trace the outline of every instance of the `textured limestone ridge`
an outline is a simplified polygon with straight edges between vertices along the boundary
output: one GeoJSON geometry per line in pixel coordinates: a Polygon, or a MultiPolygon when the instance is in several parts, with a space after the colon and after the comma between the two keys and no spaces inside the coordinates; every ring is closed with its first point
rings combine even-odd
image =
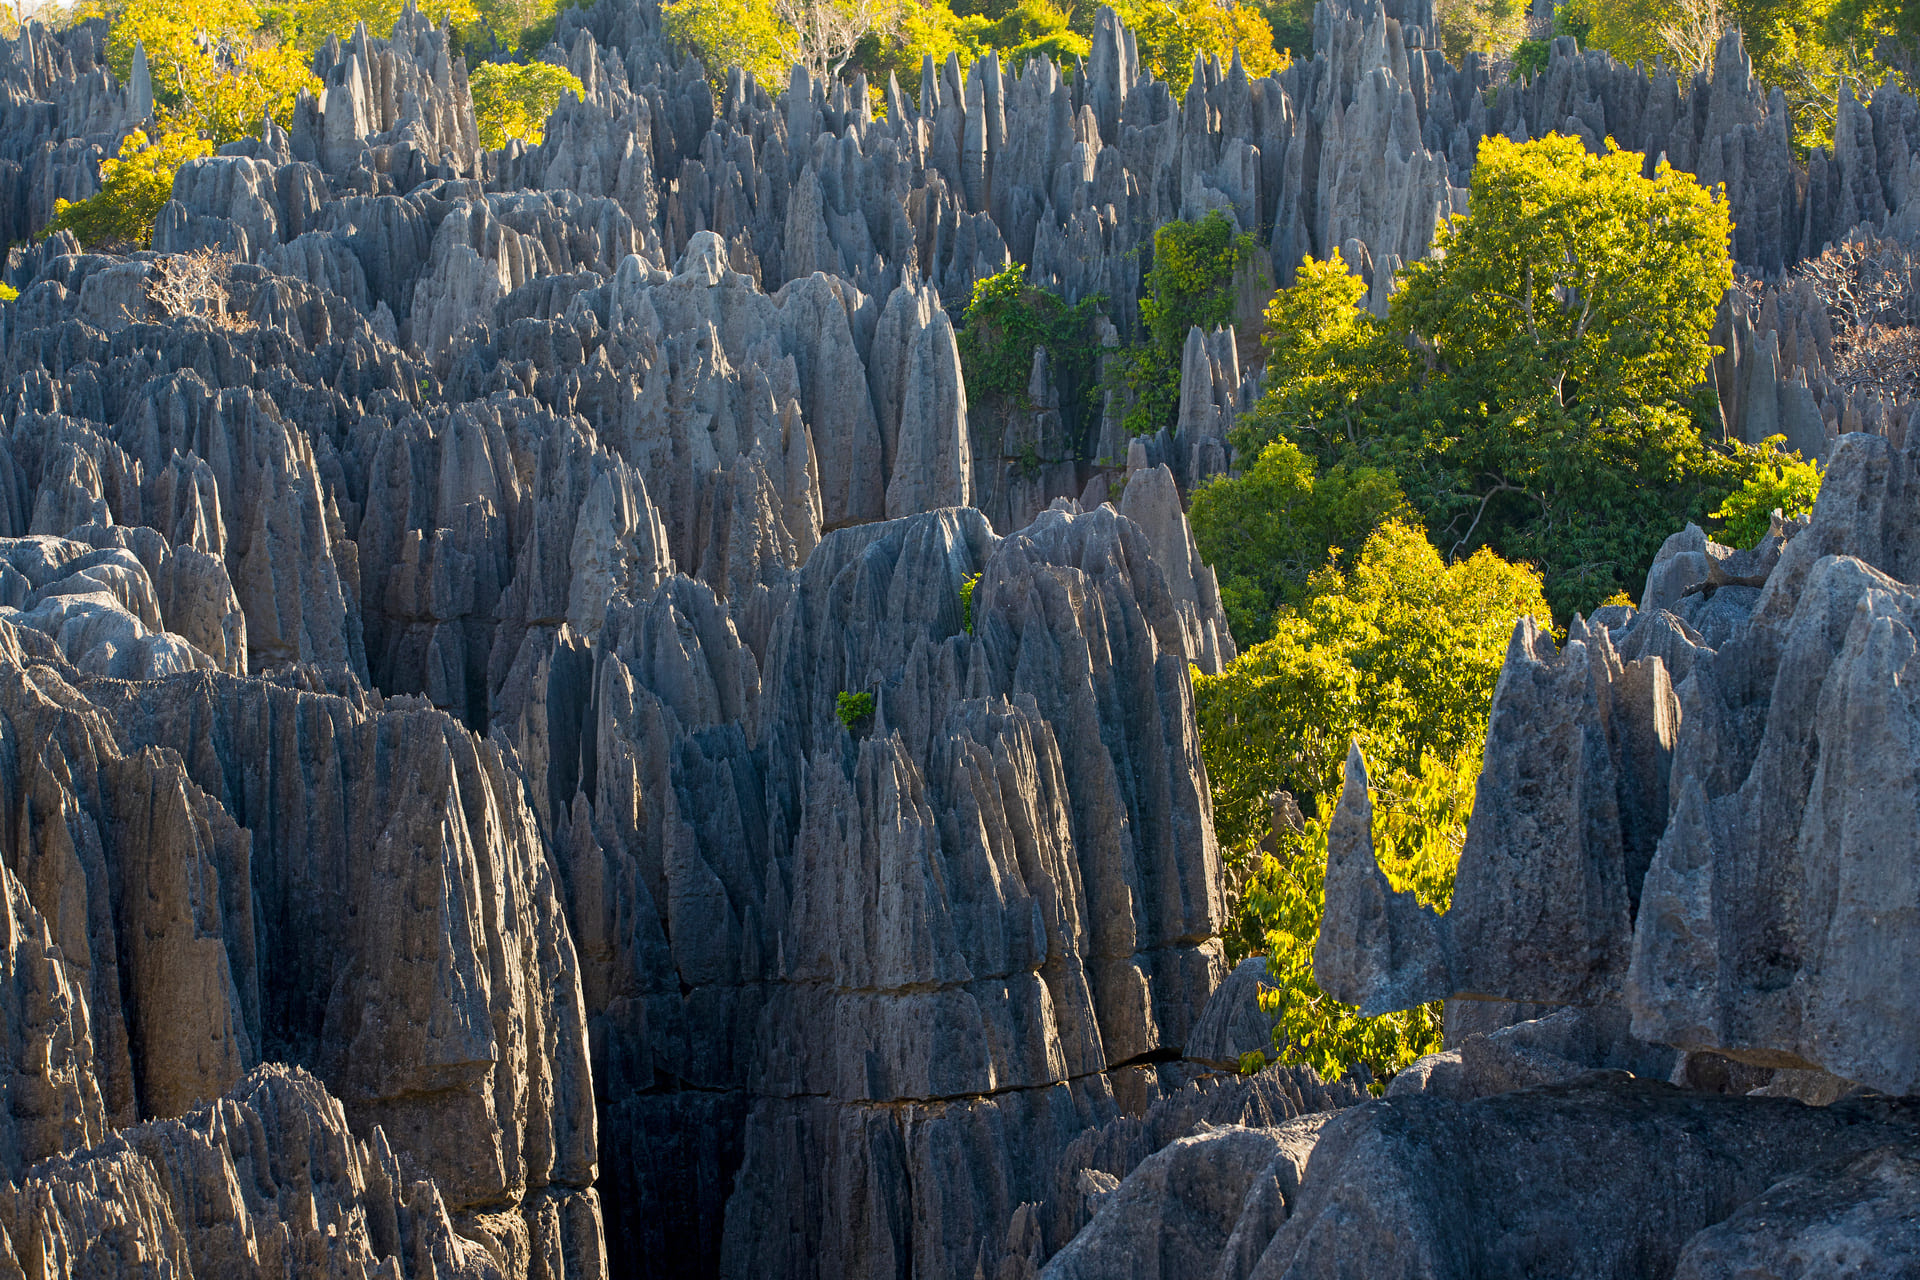
{"type": "Polygon", "coordinates": [[[1893,1142],[1912,1143],[1916,1118],[1912,1106],[1808,1108],[1788,1101],[1704,1096],[1648,1081],[1597,1078],[1461,1103],[1422,1097],[1389,1099],[1350,1109],[1322,1129],[1298,1198],[1248,1274],[1255,1280],[1300,1280],[1358,1274],[1412,1274],[1435,1277],[1520,1276],[1544,1266],[1570,1277],[1671,1273],[1689,1239],[1798,1169],[1893,1142]]]}
{"type": "Polygon", "coordinates": [[[1368,1015],[1416,1005],[1450,992],[1448,918],[1417,902],[1411,891],[1394,891],[1375,860],[1369,782],[1357,741],[1350,745],[1340,797],[1328,832],[1328,858],[1325,886],[1327,908],[1314,947],[1314,978],[1332,997],[1359,1007],[1368,1015]]]}
{"type": "Polygon", "coordinates": [[[1172,473],[1163,465],[1131,471],[1118,508],[1121,515],[1139,525],[1146,533],[1188,631],[1187,649],[1196,665],[1209,674],[1216,674],[1237,656],[1213,569],[1200,558],[1172,473]]]}
{"type": "Polygon", "coordinates": [[[45,633],[74,666],[87,674],[146,680],[197,668],[243,670],[245,666],[245,622],[222,563],[189,547],[171,548],[155,530],[88,524],[74,530],[75,539],[35,537],[0,542],[0,607],[11,624],[45,633]]]}
{"type": "Polygon", "coordinates": [[[1779,1183],[1723,1221],[1695,1236],[1682,1252],[1674,1273],[1677,1280],[1729,1280],[1738,1275],[1769,1274],[1803,1280],[1865,1263],[1892,1275],[1920,1267],[1920,1243],[1910,1228],[1920,1201],[1920,1146],[1895,1144],[1836,1159],[1779,1183]]]}
{"type": "Polygon", "coordinates": [[[0,1189],[0,1262],[14,1273],[65,1277],[147,1274],[250,1277],[405,1277],[409,1280],[489,1280],[527,1273],[456,1230],[433,1182],[393,1151],[378,1125],[364,1142],[351,1132],[342,1106],[312,1075],[298,1069],[263,1065],[235,1082],[227,1094],[180,1118],[148,1122],[38,1164],[23,1178],[0,1189]]]}
{"type": "Polygon", "coordinates": [[[365,188],[405,191],[427,179],[464,177],[475,171],[479,149],[464,59],[452,53],[449,34],[408,3],[389,39],[371,38],[362,24],[345,43],[333,37],[314,59],[314,71],[325,86],[318,101],[304,95],[294,112],[290,144],[293,154],[365,188]]]}
{"type": "Polygon", "coordinates": [[[297,1062],[320,1074],[360,1130],[379,1125],[432,1177],[466,1234],[495,1241],[506,1275],[525,1275],[533,1247],[579,1257],[590,1275],[604,1252],[593,1198],[594,1124],[577,966],[538,829],[504,760],[436,712],[374,706],[205,671],[163,680],[85,682],[36,631],[5,626],[0,703],[8,761],[4,791],[14,959],[8,1047],[19,1053],[7,1127],[13,1169],[103,1137],[103,1126],[181,1114],[226,1090],[263,1059],[297,1062]]]}

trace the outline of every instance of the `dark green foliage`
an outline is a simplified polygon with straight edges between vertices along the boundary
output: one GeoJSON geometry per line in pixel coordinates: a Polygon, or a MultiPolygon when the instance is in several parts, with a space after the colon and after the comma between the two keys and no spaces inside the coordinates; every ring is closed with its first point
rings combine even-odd
{"type": "Polygon", "coordinates": [[[1290,50],[1295,59],[1305,59],[1311,56],[1313,37],[1312,25],[1314,0],[1266,0],[1256,6],[1271,28],[1275,48],[1290,50]]]}
{"type": "Polygon", "coordinates": [[[1512,56],[1515,74],[1529,78],[1544,70],[1550,61],[1551,39],[1526,39],[1517,44],[1512,56]]]}
{"type": "Polygon", "coordinates": [[[1235,233],[1233,222],[1217,209],[1196,222],[1174,221],[1163,225],[1153,236],[1153,261],[1144,281],[1146,296],[1141,303],[1141,319],[1146,332],[1144,345],[1133,352],[1126,377],[1135,399],[1124,424],[1132,434],[1151,434],[1174,423],[1178,409],[1182,354],[1189,331],[1196,326],[1206,332],[1232,321],[1235,273],[1256,254],[1256,242],[1251,235],[1235,233]]]}
{"type": "Polygon", "coordinates": [[[836,713],[843,726],[850,731],[871,718],[874,708],[874,695],[870,692],[851,692],[843,691],[837,694],[836,713]]]}
{"type": "Polygon", "coordinates": [[[1744,481],[1711,516],[1726,523],[1717,540],[1737,548],[1755,547],[1771,530],[1771,512],[1779,509],[1787,519],[1809,515],[1818,496],[1823,474],[1818,463],[1803,461],[1797,451],[1787,451],[1785,437],[1774,435],[1756,446],[1734,445],[1737,454],[1751,468],[1744,481]]]}
{"type": "Polygon", "coordinates": [[[1016,263],[996,275],[977,281],[957,339],[969,402],[978,406],[997,396],[1026,409],[1035,347],[1044,347],[1064,411],[1079,399],[1079,392],[1091,385],[1100,353],[1092,322],[1100,299],[1097,295],[1070,306],[1056,295],[1027,283],[1024,266],[1016,263]]]}
{"type": "Polygon", "coordinates": [[[1296,445],[1278,440],[1263,449],[1252,467],[1239,475],[1218,477],[1192,494],[1190,520],[1201,555],[1217,572],[1223,602],[1237,643],[1245,649],[1272,637],[1276,610],[1300,603],[1307,593],[1310,578],[1332,559],[1341,571],[1350,571],[1361,547],[1373,531],[1390,519],[1416,519],[1391,471],[1337,464],[1318,478],[1312,461],[1296,445]]]}

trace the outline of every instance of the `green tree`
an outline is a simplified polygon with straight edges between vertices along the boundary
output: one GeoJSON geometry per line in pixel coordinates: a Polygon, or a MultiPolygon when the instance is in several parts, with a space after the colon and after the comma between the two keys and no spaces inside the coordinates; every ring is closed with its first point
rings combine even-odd
{"type": "Polygon", "coordinates": [[[1140,304],[1146,342],[1133,352],[1126,377],[1135,399],[1124,424],[1132,434],[1149,434],[1173,423],[1178,410],[1182,355],[1189,330],[1196,326],[1208,331],[1232,321],[1235,276],[1243,264],[1254,260],[1256,245],[1253,236],[1236,232],[1232,221],[1222,211],[1214,210],[1198,221],[1171,221],[1154,233],[1152,263],[1144,279],[1145,295],[1140,304]]]}
{"type": "Polygon", "coordinates": [[[300,90],[318,92],[321,86],[297,50],[283,45],[262,23],[261,15],[245,0],[131,0],[105,10],[111,21],[107,45],[108,63],[118,78],[129,77],[137,45],[145,50],[153,90],[163,132],[194,131],[206,134],[216,146],[258,133],[263,118],[270,115],[285,128],[300,90]]]}
{"type": "Polygon", "coordinates": [[[1185,94],[1191,82],[1195,58],[1209,55],[1226,68],[1237,51],[1250,78],[1284,71],[1289,59],[1277,47],[1274,33],[1260,7],[1231,0],[1121,0],[1113,7],[1133,34],[1143,68],[1165,82],[1176,98],[1185,94]]]}
{"type": "Polygon", "coordinates": [[[1790,109],[1794,142],[1803,155],[1810,147],[1831,145],[1838,91],[1850,84],[1863,98],[1893,70],[1873,57],[1882,35],[1903,40],[1911,50],[1920,31],[1920,8],[1901,0],[1703,0],[1569,0],[1562,8],[1568,29],[1580,35],[1583,45],[1605,49],[1621,60],[1652,65],[1657,57],[1687,75],[1710,67],[1716,41],[1728,28],[1739,28],[1756,75],[1765,85],[1782,89],[1790,109]]]}
{"type": "Polygon", "coordinates": [[[1528,4],[1523,0],[1437,0],[1434,7],[1436,32],[1443,52],[1452,63],[1459,66],[1469,52],[1506,53],[1515,48],[1525,35],[1528,4]]]}
{"type": "Polygon", "coordinates": [[[661,8],[667,33],[674,41],[693,50],[705,62],[710,78],[723,84],[728,67],[738,66],[771,93],[785,88],[788,66],[784,50],[790,35],[775,12],[772,0],[668,0],[661,8]]]}
{"type": "Polygon", "coordinates": [[[1238,443],[1244,448],[1257,447],[1256,437],[1270,436],[1278,423],[1288,430],[1329,436],[1328,449],[1355,438],[1363,420],[1377,412],[1381,401],[1404,394],[1417,368],[1406,343],[1360,304],[1367,291],[1364,282],[1348,271],[1338,248],[1327,261],[1304,258],[1292,286],[1276,293],[1266,309],[1263,342],[1267,355],[1267,383],[1270,389],[1238,443]]]}
{"type": "Polygon", "coordinates": [[[1350,574],[1331,566],[1315,574],[1299,607],[1276,618],[1274,637],[1248,649],[1221,674],[1194,676],[1197,715],[1214,802],[1216,829],[1223,847],[1245,857],[1268,832],[1268,795],[1289,790],[1308,814],[1328,814],[1350,740],[1359,740],[1380,779],[1417,772],[1419,760],[1430,753],[1445,761],[1479,749],[1490,699],[1514,624],[1523,615],[1548,618],[1538,573],[1483,550],[1448,566],[1416,527],[1389,521],[1368,537],[1350,574]]]}
{"type": "Polygon", "coordinates": [[[545,123],[565,92],[580,98],[585,91],[581,81],[569,69],[544,62],[520,63],[480,63],[468,76],[480,144],[491,149],[505,146],[508,138],[518,138],[533,146],[542,141],[545,123]]]}
{"type": "Polygon", "coordinates": [[[1292,442],[1276,441],[1267,445],[1245,473],[1216,477],[1192,493],[1190,519],[1201,555],[1215,570],[1233,634],[1242,645],[1251,646],[1272,636],[1277,610],[1304,600],[1311,578],[1332,559],[1342,570],[1350,570],[1367,536],[1387,521],[1415,519],[1392,472],[1366,466],[1353,470],[1338,464],[1317,478],[1312,460],[1292,442]]]}
{"type": "Polygon", "coordinates": [[[1821,485],[1822,473],[1818,461],[1803,461],[1797,451],[1787,451],[1784,436],[1772,436],[1754,447],[1735,443],[1735,450],[1752,466],[1743,483],[1710,516],[1725,523],[1719,540],[1740,549],[1757,545],[1771,529],[1771,513],[1778,509],[1787,519],[1810,515],[1821,485]]]}
{"type": "Polygon", "coordinates": [[[1491,699],[1513,627],[1521,616],[1547,616],[1538,574],[1484,550],[1448,566],[1416,528],[1390,521],[1368,538],[1351,573],[1330,567],[1315,575],[1299,609],[1279,615],[1274,638],[1252,647],[1218,676],[1194,674],[1196,708],[1221,844],[1228,859],[1252,870],[1229,927],[1232,953],[1266,952],[1277,989],[1262,1001],[1276,1016],[1283,1061],[1305,1063],[1331,1077],[1362,1061],[1381,1079],[1440,1044],[1437,1006],[1369,1019],[1325,996],[1313,982],[1311,956],[1323,912],[1327,830],[1348,745],[1358,740],[1368,757],[1375,789],[1376,839],[1381,865],[1396,888],[1411,889],[1427,904],[1445,909],[1477,777],[1491,699]],[[1270,834],[1269,796],[1282,789],[1295,794],[1308,817],[1301,832],[1270,834]]]}
{"type": "MultiPolygon", "coordinates": [[[[309,55],[335,36],[345,41],[363,22],[372,37],[389,38],[405,7],[404,0],[292,0],[263,6],[263,16],[286,44],[309,55]]],[[[416,0],[416,6],[423,15],[460,35],[473,30],[482,23],[482,13],[472,0],[416,0]]]]}
{"type": "Polygon", "coordinates": [[[118,157],[101,161],[103,180],[100,190],[82,202],[56,200],[54,216],[45,228],[48,235],[63,229],[71,230],[83,245],[92,248],[127,249],[144,247],[151,241],[154,219],[170,197],[174,174],[182,163],[211,153],[211,144],[191,133],[169,133],[152,143],[144,132],[136,130],[123,140],[118,157]]]}
{"type": "Polygon", "coordinates": [[[1059,296],[1026,282],[1025,266],[1015,263],[999,273],[976,281],[972,297],[964,312],[957,340],[969,401],[979,406],[998,396],[1026,406],[1035,347],[1045,348],[1056,386],[1061,389],[1063,405],[1092,381],[1100,351],[1092,326],[1098,295],[1069,306],[1059,296]]]}
{"type": "Polygon", "coordinates": [[[1314,0],[1265,0],[1257,6],[1270,27],[1275,46],[1292,57],[1310,57],[1313,40],[1312,22],[1315,5],[1314,0]]]}
{"type": "Polygon", "coordinates": [[[1704,515],[1740,482],[1743,463],[1707,440],[1712,400],[1698,389],[1715,349],[1709,340],[1716,308],[1731,280],[1726,203],[1663,163],[1646,179],[1637,153],[1590,154],[1579,140],[1553,135],[1520,145],[1494,136],[1483,141],[1472,183],[1471,210],[1439,230],[1434,256],[1410,268],[1384,322],[1338,306],[1338,280],[1311,265],[1301,275],[1318,300],[1276,302],[1301,332],[1280,337],[1281,356],[1266,397],[1235,438],[1243,455],[1277,435],[1296,440],[1320,463],[1391,468],[1449,559],[1482,546],[1544,567],[1549,597],[1563,618],[1637,582],[1668,529],[1704,515]]]}

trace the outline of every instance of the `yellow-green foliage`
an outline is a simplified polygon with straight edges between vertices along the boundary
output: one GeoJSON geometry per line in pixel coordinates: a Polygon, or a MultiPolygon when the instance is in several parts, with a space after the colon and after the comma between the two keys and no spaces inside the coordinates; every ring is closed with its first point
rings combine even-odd
{"type": "Polygon", "coordinates": [[[962,612],[963,630],[969,635],[973,634],[974,626],[973,604],[978,582],[981,576],[978,572],[967,576],[963,581],[959,589],[959,596],[962,612]]]}
{"type": "Polygon", "coordinates": [[[123,141],[118,158],[101,161],[102,187],[95,195],[77,203],[57,199],[54,216],[45,230],[50,234],[67,228],[87,247],[128,248],[143,247],[151,240],[154,218],[170,196],[174,173],[183,162],[210,154],[212,144],[190,133],[168,133],[152,144],[145,133],[136,130],[123,141]]]}
{"type": "Polygon", "coordinates": [[[1234,915],[1228,943],[1234,953],[1267,952],[1278,986],[1274,1002],[1287,1061],[1308,1063],[1330,1076],[1362,1060],[1382,1076],[1438,1046],[1438,1011],[1425,1009],[1366,1021],[1326,997],[1312,982],[1311,953],[1322,913],[1326,836],[1348,743],[1360,741],[1375,783],[1377,852],[1390,879],[1438,908],[1446,905],[1484,740],[1488,709],[1511,632],[1520,616],[1547,617],[1538,574],[1484,551],[1447,566],[1417,528],[1390,521],[1368,538],[1351,573],[1328,567],[1314,576],[1301,607],[1278,618],[1275,637],[1252,648],[1217,676],[1194,674],[1196,707],[1220,841],[1230,859],[1254,862],[1254,873],[1234,915]],[[1271,853],[1259,848],[1270,827],[1268,795],[1290,790],[1310,817],[1305,834],[1285,837],[1271,853]]]}
{"type": "Polygon", "coordinates": [[[1810,515],[1818,495],[1823,474],[1817,461],[1803,461],[1797,451],[1787,451],[1785,436],[1772,436],[1754,447],[1733,442],[1742,462],[1751,468],[1745,482],[1711,513],[1712,518],[1726,522],[1719,540],[1739,548],[1755,546],[1770,531],[1772,511],[1779,510],[1788,518],[1810,515]]]}
{"type": "Polygon", "coordinates": [[[1259,8],[1231,0],[1120,0],[1115,10],[1135,35],[1139,55],[1144,67],[1166,82],[1176,98],[1184,95],[1190,83],[1196,56],[1216,57],[1224,70],[1237,50],[1249,77],[1258,77],[1284,70],[1289,59],[1275,47],[1274,32],[1259,8]]]}
{"type": "Polygon", "coordinates": [[[0,282],[0,303],[15,302],[19,296],[18,290],[4,282],[0,282]]]}
{"type": "MultiPolygon", "coordinates": [[[[1330,1080],[1363,1063],[1369,1070],[1376,1091],[1416,1058],[1442,1049],[1443,1006],[1440,1002],[1370,1018],[1324,994],[1314,980],[1311,956],[1325,908],[1324,887],[1329,821],[1317,818],[1277,856],[1265,855],[1250,881],[1241,907],[1266,953],[1273,986],[1261,992],[1260,1007],[1275,1019],[1274,1042],[1280,1062],[1308,1066],[1330,1080]]],[[[1426,760],[1417,774],[1382,781],[1373,787],[1375,853],[1394,889],[1413,891],[1420,902],[1443,912],[1448,907],[1481,759],[1474,751],[1448,761],[1426,760]]]]}
{"type": "MultiPolygon", "coordinates": [[[[1096,6],[1039,0],[874,0],[864,10],[871,29],[856,44],[849,65],[865,72],[876,91],[894,74],[907,94],[918,98],[923,60],[930,56],[937,68],[954,56],[963,70],[992,51],[1012,70],[1043,54],[1062,67],[1088,55],[1096,6]]],[[[1261,76],[1284,69],[1287,57],[1274,48],[1273,33],[1258,8],[1231,0],[1121,0],[1119,15],[1134,29],[1143,63],[1178,93],[1186,91],[1196,54],[1212,55],[1225,67],[1237,49],[1250,76],[1261,76]]],[[[789,65],[808,42],[793,24],[793,12],[811,2],[853,10],[858,0],[791,0],[784,8],[774,0],[669,0],[662,6],[670,36],[699,53],[715,83],[724,83],[727,67],[738,65],[772,92],[785,86],[789,65]]]]}
{"type": "Polygon", "coordinates": [[[1218,576],[1221,595],[1235,639],[1247,647],[1271,637],[1277,610],[1301,602],[1313,576],[1331,560],[1349,570],[1368,536],[1388,519],[1415,520],[1392,472],[1376,468],[1335,465],[1323,476],[1316,476],[1313,461],[1291,442],[1268,443],[1250,467],[1238,474],[1218,476],[1192,493],[1190,519],[1201,554],[1218,576]]]}
{"type": "Polygon", "coordinates": [[[1648,179],[1636,152],[1589,153],[1580,140],[1553,135],[1521,145],[1492,136],[1483,142],[1472,180],[1470,212],[1440,229],[1434,256],[1407,269],[1383,322],[1358,309],[1359,288],[1328,264],[1306,263],[1296,284],[1270,307],[1269,391],[1236,432],[1234,443],[1244,457],[1278,436],[1310,453],[1323,473],[1335,464],[1391,469],[1440,548],[1455,557],[1480,546],[1542,566],[1553,607],[1562,619],[1638,582],[1667,531],[1705,514],[1741,481],[1738,462],[1702,431],[1719,419],[1702,379],[1711,357],[1713,317],[1731,279],[1728,207],[1689,176],[1660,164],[1648,179]]]}
{"type": "Polygon", "coordinates": [[[836,715],[846,729],[852,730],[872,716],[875,702],[872,692],[854,692],[842,691],[836,695],[836,715]]]}
{"type": "MultiPolygon", "coordinates": [[[[371,36],[389,38],[405,7],[404,0],[294,0],[284,4],[271,4],[262,8],[266,18],[290,44],[310,54],[332,37],[349,38],[359,24],[364,23],[371,36]]],[[[483,19],[473,0],[417,0],[416,6],[427,18],[456,32],[472,31],[483,19]]]]}
{"type": "Polygon", "coordinates": [[[1262,416],[1290,428],[1351,434],[1356,425],[1355,415],[1415,373],[1412,352],[1376,317],[1360,305],[1367,288],[1362,280],[1348,271],[1338,247],[1326,261],[1305,257],[1297,270],[1294,284],[1276,293],[1265,311],[1263,343],[1268,357],[1267,381],[1271,391],[1260,408],[1262,416]]]}
{"type": "Polygon", "coordinates": [[[1495,682],[1513,626],[1521,615],[1549,618],[1538,573],[1484,550],[1448,566],[1417,528],[1391,520],[1368,537],[1350,574],[1329,567],[1315,574],[1298,609],[1278,617],[1273,638],[1251,648],[1219,675],[1195,677],[1196,705],[1214,801],[1216,829],[1223,847],[1245,854],[1268,832],[1267,795],[1280,788],[1292,792],[1308,812],[1326,812],[1350,741],[1358,738],[1381,779],[1412,770],[1429,752],[1447,760],[1478,747],[1495,682]]]}
{"type": "Polygon", "coordinates": [[[1911,43],[1920,31],[1920,8],[1898,0],[1643,0],[1570,0],[1561,7],[1565,20],[1586,46],[1605,49],[1621,60],[1652,65],[1657,57],[1687,73],[1703,69],[1711,49],[1698,35],[1703,14],[1717,16],[1719,28],[1739,27],[1756,75],[1765,85],[1781,87],[1792,113],[1794,143],[1803,153],[1812,146],[1831,146],[1838,94],[1844,83],[1863,99],[1895,70],[1872,56],[1881,36],[1894,35],[1911,43]]]}
{"type": "Polygon", "coordinates": [[[1642,177],[1643,155],[1613,148],[1596,157],[1578,138],[1551,135],[1523,144],[1494,135],[1482,140],[1472,181],[1471,217],[1456,217],[1438,230],[1434,256],[1413,266],[1396,304],[1398,317],[1450,368],[1475,375],[1478,387],[1505,403],[1662,408],[1679,404],[1707,370],[1715,312],[1732,279],[1729,206],[1688,175],[1660,162],[1652,179],[1642,177]]]}
{"type": "Polygon", "coordinates": [[[1468,52],[1505,53],[1513,49],[1525,35],[1529,5],[1523,0],[1437,0],[1434,7],[1436,33],[1446,57],[1458,66],[1468,52]]]}
{"type": "Polygon", "coordinates": [[[190,130],[206,134],[216,146],[258,133],[263,118],[270,115],[283,127],[290,123],[293,106],[301,89],[317,93],[321,87],[297,49],[285,44],[263,27],[261,16],[247,0],[133,0],[106,10],[112,21],[107,48],[109,66],[123,80],[130,74],[136,45],[145,47],[152,87],[164,131],[190,130]]]}
{"type": "Polygon", "coordinates": [[[668,0],[662,7],[666,30],[674,40],[694,50],[704,60],[709,76],[717,82],[724,82],[727,67],[738,66],[771,93],[785,88],[788,65],[784,51],[793,34],[776,14],[772,0],[668,0]]]}
{"type": "Polygon", "coordinates": [[[579,78],[566,68],[542,62],[524,63],[481,63],[468,76],[480,144],[491,149],[504,146],[508,138],[518,138],[533,146],[542,141],[545,122],[565,92],[580,97],[585,91],[579,78]]]}

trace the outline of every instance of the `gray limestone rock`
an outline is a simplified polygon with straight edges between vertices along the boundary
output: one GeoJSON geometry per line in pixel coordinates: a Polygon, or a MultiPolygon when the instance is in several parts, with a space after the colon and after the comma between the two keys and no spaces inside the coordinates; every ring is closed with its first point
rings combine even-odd
{"type": "Polygon", "coordinates": [[[1651,1082],[1597,1078],[1461,1102],[1422,1096],[1391,1098],[1349,1110],[1326,1124],[1312,1153],[1297,1201],[1251,1273],[1256,1279],[1396,1275],[1431,1277],[1517,1277],[1549,1271],[1570,1277],[1670,1275],[1690,1241],[1780,1180],[1813,1164],[1910,1139],[1915,1120],[1911,1106],[1813,1109],[1791,1101],[1694,1094],[1651,1082]]]}
{"type": "Polygon", "coordinates": [[[308,1275],[355,1277],[405,1276],[412,1280],[494,1280],[510,1273],[499,1257],[455,1228],[432,1181],[395,1153],[378,1125],[364,1141],[351,1132],[340,1104],[309,1073],[268,1065],[251,1072],[224,1096],[185,1116],[145,1123],[36,1165],[21,1181],[0,1188],[0,1262],[14,1273],[70,1277],[134,1275],[269,1277],[308,1275]]]}
{"type": "Polygon", "coordinates": [[[1674,1273],[1676,1280],[1730,1280],[1734,1277],[1765,1276],[1788,1280],[1809,1280],[1816,1276],[1896,1276],[1920,1270],[1920,1153],[1912,1144],[1896,1144],[1841,1158],[1781,1181],[1723,1221],[1697,1234],[1683,1249],[1674,1273]]]}

